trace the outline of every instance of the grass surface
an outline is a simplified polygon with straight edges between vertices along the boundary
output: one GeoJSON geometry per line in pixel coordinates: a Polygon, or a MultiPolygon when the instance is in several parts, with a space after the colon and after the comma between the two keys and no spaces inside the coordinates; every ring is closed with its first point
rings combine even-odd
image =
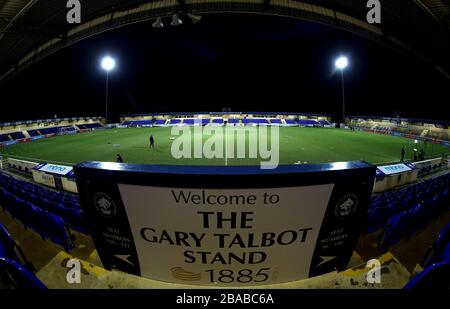
{"type": "MultiPolygon", "coordinates": [[[[120,153],[126,163],[209,165],[225,165],[225,158],[208,159],[204,158],[191,159],[187,158],[176,159],[172,156],[171,149],[173,141],[170,127],[158,127],[156,128],[140,128],[101,130],[85,133],[42,139],[31,142],[14,145],[3,149],[0,154],[30,161],[49,162],[64,164],[74,164],[84,161],[115,161],[116,154],[120,153]],[[155,137],[155,149],[150,149],[148,139],[151,133],[155,137]]],[[[286,127],[280,127],[279,132],[279,164],[310,163],[316,163],[361,160],[376,164],[394,162],[399,161],[402,145],[407,145],[406,159],[412,159],[413,155],[414,141],[398,137],[337,129],[286,127]]],[[[440,145],[424,144],[420,143],[415,147],[419,149],[424,148],[427,157],[436,156],[449,153],[450,149],[440,145]]],[[[252,164],[259,165],[261,158],[248,159],[228,158],[227,165],[245,165],[252,164]]],[[[196,134],[194,128],[190,128],[193,141],[196,134]]],[[[238,128],[238,134],[245,134],[242,128],[238,128]]],[[[203,141],[207,141],[211,137],[203,135],[203,141]]],[[[216,130],[224,130],[224,127],[217,127],[216,130]]],[[[229,133],[227,139],[232,137],[229,133]]],[[[248,147],[248,137],[246,141],[248,147]]]]}

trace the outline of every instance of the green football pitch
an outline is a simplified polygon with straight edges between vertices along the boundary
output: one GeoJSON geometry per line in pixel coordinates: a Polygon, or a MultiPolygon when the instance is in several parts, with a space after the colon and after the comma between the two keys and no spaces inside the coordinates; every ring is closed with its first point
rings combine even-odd
{"type": "MultiPolygon", "coordinates": [[[[268,161],[260,157],[258,152],[258,158],[216,158],[210,159],[204,158],[185,158],[175,159],[172,154],[172,144],[178,136],[172,135],[171,127],[156,127],[152,128],[138,128],[99,130],[92,132],[61,136],[37,140],[29,143],[20,143],[1,150],[0,155],[29,161],[46,162],[72,165],[84,161],[115,161],[116,155],[120,153],[126,163],[202,165],[258,165],[262,161],[268,161]],[[155,139],[155,147],[151,149],[148,141],[151,133],[155,139]]],[[[441,145],[425,144],[421,143],[415,145],[413,140],[398,137],[338,129],[317,128],[279,127],[279,164],[319,163],[345,161],[362,160],[375,164],[396,162],[400,160],[401,149],[405,144],[407,149],[405,159],[410,160],[413,156],[413,151],[415,147],[419,150],[423,148],[427,157],[439,156],[445,153],[449,153],[450,149],[441,145]]],[[[205,143],[212,138],[207,135],[199,136],[191,126],[190,130],[192,142],[197,139],[205,143]]],[[[248,133],[245,139],[247,144],[246,153],[248,155],[248,133]]],[[[224,131],[225,127],[217,127],[216,130],[224,131]]],[[[238,134],[246,128],[237,128],[238,134]]],[[[271,129],[267,128],[267,137],[271,129]]]]}

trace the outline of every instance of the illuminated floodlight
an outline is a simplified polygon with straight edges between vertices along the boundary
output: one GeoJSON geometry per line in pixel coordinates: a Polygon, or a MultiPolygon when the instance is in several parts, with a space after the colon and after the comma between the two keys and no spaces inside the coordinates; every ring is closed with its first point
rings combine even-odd
{"type": "Polygon", "coordinates": [[[335,62],[335,66],[340,72],[341,77],[342,95],[342,123],[345,124],[345,96],[344,77],[344,70],[348,65],[349,62],[347,57],[343,56],[338,57],[335,62]]]}
{"type": "Polygon", "coordinates": [[[340,57],[336,60],[335,65],[337,69],[341,70],[345,69],[348,65],[348,61],[347,57],[343,56],[340,57]]]}
{"type": "Polygon", "coordinates": [[[106,82],[105,101],[105,123],[108,123],[108,92],[109,76],[109,72],[114,69],[116,64],[115,60],[111,57],[110,56],[106,56],[102,59],[101,63],[101,67],[106,71],[106,82]]]}
{"type": "Polygon", "coordinates": [[[103,58],[101,62],[101,65],[104,70],[108,72],[114,69],[115,65],[115,60],[109,56],[107,56],[103,58]]]}

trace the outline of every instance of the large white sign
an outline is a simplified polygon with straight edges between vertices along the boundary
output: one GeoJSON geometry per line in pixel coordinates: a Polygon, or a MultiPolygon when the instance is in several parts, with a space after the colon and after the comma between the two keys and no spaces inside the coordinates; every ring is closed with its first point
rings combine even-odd
{"type": "Polygon", "coordinates": [[[119,189],[127,214],[138,255],[142,276],[164,281],[197,284],[242,285],[254,285],[286,282],[308,277],[314,250],[324,216],[334,185],[330,184],[296,187],[261,189],[189,189],[119,184],[119,189]]]}
{"type": "Polygon", "coordinates": [[[69,166],[65,166],[52,164],[46,164],[42,167],[38,169],[41,171],[46,172],[54,174],[63,175],[63,176],[66,175],[73,170],[73,167],[69,166]]]}
{"type": "Polygon", "coordinates": [[[376,167],[380,170],[385,174],[388,175],[400,173],[410,171],[413,169],[411,168],[405,164],[393,164],[395,165],[380,166],[376,167]]]}
{"type": "Polygon", "coordinates": [[[273,284],[293,281],[343,269],[347,266],[364,225],[375,176],[376,167],[364,162],[335,163],[319,165],[298,165],[280,166],[274,170],[263,170],[258,166],[195,166],[137,165],[95,162],[84,162],[74,167],[78,190],[95,246],[104,267],[109,270],[115,269],[132,274],[162,281],[207,286],[244,286],[273,284]]]}

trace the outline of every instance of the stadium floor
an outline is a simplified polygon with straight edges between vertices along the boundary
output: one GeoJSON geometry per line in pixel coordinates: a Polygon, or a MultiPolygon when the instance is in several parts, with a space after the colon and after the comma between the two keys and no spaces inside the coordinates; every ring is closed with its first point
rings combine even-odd
{"type": "MultiPolygon", "coordinates": [[[[0,155],[9,156],[31,161],[48,162],[71,165],[84,161],[115,161],[116,155],[120,153],[126,163],[159,164],[218,165],[245,165],[258,164],[262,161],[267,161],[258,154],[257,158],[248,158],[248,135],[246,135],[246,150],[247,158],[243,159],[229,157],[225,160],[224,155],[218,158],[209,159],[205,158],[187,158],[175,159],[171,153],[171,145],[178,136],[171,134],[172,127],[155,127],[153,128],[137,128],[100,130],[72,135],[68,135],[42,139],[27,143],[22,143],[5,148],[1,151],[0,155]],[[151,149],[148,141],[151,134],[155,137],[155,148],[151,149]]],[[[279,127],[279,164],[317,163],[362,160],[375,164],[398,162],[400,158],[401,149],[405,144],[407,148],[405,160],[413,159],[413,148],[424,149],[426,157],[439,156],[450,151],[446,146],[420,143],[415,145],[413,140],[393,136],[338,129],[317,128],[279,127]]],[[[191,128],[191,140],[194,141],[199,135],[195,130],[200,128],[191,128]]],[[[203,144],[211,140],[210,135],[202,134],[203,144]]],[[[238,132],[236,136],[244,134],[245,128],[237,128],[238,132]]],[[[228,132],[226,136],[229,140],[235,136],[228,132]]],[[[217,127],[214,129],[224,132],[225,127],[217,127]]],[[[190,154],[194,155],[194,147],[192,143],[190,154]]],[[[268,128],[267,137],[272,131],[268,128]]]]}

